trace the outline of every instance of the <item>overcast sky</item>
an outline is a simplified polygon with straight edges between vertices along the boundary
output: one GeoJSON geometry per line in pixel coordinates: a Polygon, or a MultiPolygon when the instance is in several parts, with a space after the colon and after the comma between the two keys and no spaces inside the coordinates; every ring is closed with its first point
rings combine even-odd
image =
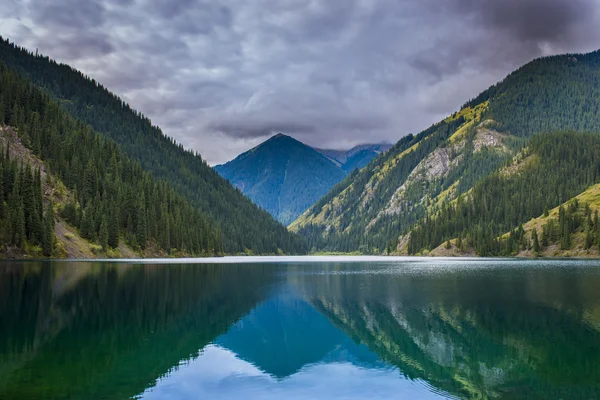
{"type": "Polygon", "coordinates": [[[525,62],[542,55],[569,52],[586,52],[600,48],[600,0],[178,0],[1,0],[0,5],[0,34],[23,46],[69,64],[95,78],[145,114],[167,134],[188,147],[197,150],[213,165],[230,159],[277,132],[284,132],[310,145],[327,148],[344,148],[364,142],[395,141],[409,133],[416,133],[458,109],[466,101],[525,62]]]}

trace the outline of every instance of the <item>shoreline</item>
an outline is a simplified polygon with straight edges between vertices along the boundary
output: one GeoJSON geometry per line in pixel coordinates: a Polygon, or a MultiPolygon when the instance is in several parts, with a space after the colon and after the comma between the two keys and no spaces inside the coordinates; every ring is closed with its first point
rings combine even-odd
{"type": "Polygon", "coordinates": [[[600,261],[600,258],[584,257],[479,257],[475,256],[453,257],[409,256],[340,255],[314,256],[315,255],[283,256],[233,256],[190,258],[113,258],[107,259],[101,258],[39,259],[0,259],[0,265],[15,262],[65,262],[69,263],[90,262],[135,264],[143,263],[162,264],[253,264],[264,263],[268,264],[293,263],[352,262],[413,262],[426,263],[431,262],[436,263],[440,261],[448,263],[488,261],[495,262],[516,262],[521,261],[525,262],[540,261],[600,261]]]}

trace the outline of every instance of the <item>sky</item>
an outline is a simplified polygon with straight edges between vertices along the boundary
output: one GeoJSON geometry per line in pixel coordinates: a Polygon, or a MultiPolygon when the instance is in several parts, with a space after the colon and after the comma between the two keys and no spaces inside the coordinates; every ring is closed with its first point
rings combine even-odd
{"type": "Polygon", "coordinates": [[[280,131],[314,147],[344,149],[359,144],[386,141],[393,143],[409,133],[417,133],[460,108],[462,104],[524,63],[540,56],[569,52],[588,52],[600,48],[600,0],[152,0],[1,0],[0,5],[0,36],[77,68],[115,92],[187,148],[197,150],[211,164],[223,163],[280,131]]]}

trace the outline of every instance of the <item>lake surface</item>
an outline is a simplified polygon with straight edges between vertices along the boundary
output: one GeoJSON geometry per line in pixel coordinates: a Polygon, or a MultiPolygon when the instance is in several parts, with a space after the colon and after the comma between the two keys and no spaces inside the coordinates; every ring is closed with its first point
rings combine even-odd
{"type": "Polygon", "coordinates": [[[212,261],[84,262],[0,262],[0,399],[329,399],[426,399],[449,398],[500,399],[600,399],[600,261],[469,260],[353,258],[236,258],[212,261]]]}

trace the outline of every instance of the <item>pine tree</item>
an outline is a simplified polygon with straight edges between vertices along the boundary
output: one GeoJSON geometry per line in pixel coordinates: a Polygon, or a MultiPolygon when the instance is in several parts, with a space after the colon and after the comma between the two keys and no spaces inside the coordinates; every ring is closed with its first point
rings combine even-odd
{"type": "Polygon", "coordinates": [[[545,248],[546,247],[549,245],[549,239],[548,224],[544,224],[542,228],[542,233],[541,246],[545,248]]]}
{"type": "Polygon", "coordinates": [[[43,253],[47,258],[52,256],[55,244],[55,220],[54,207],[52,202],[50,202],[47,207],[46,216],[45,214],[44,223],[42,243],[42,249],[43,253]]]}
{"type": "Polygon", "coordinates": [[[537,229],[533,228],[532,231],[533,250],[536,255],[539,255],[541,251],[540,244],[538,238],[537,229]]]}
{"type": "Polygon", "coordinates": [[[13,242],[17,247],[23,248],[25,244],[26,239],[25,218],[23,205],[21,200],[14,213],[14,237],[13,242]]]}
{"type": "Polygon", "coordinates": [[[139,203],[137,209],[137,213],[136,220],[137,224],[136,231],[136,235],[137,243],[139,244],[140,248],[145,249],[147,241],[147,224],[146,220],[147,218],[146,214],[145,201],[143,193],[140,197],[139,203]]]}
{"type": "Polygon", "coordinates": [[[593,244],[593,233],[591,224],[586,224],[584,237],[585,243],[584,242],[585,248],[585,249],[589,249],[593,244]]]}
{"type": "Polygon", "coordinates": [[[83,213],[81,220],[80,232],[83,237],[89,240],[94,241],[96,237],[95,222],[93,216],[94,215],[93,210],[93,205],[89,201],[83,213]]]}
{"type": "Polygon", "coordinates": [[[118,212],[116,208],[116,202],[112,202],[110,209],[110,221],[108,225],[108,235],[107,244],[112,248],[118,247],[119,243],[119,216],[118,212]]]}
{"type": "Polygon", "coordinates": [[[99,243],[105,250],[108,249],[109,241],[109,235],[108,222],[106,216],[107,215],[103,215],[101,221],[98,238],[99,239],[99,243]]]}

